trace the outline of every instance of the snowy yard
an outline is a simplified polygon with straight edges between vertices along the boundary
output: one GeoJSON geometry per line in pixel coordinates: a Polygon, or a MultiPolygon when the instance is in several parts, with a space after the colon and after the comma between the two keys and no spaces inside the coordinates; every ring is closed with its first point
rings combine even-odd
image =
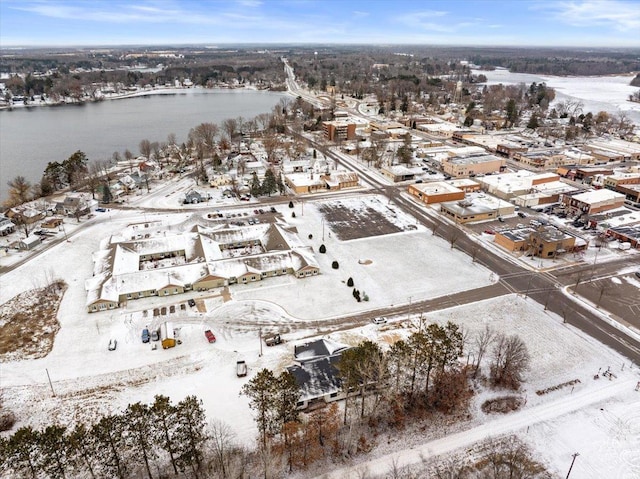
{"type": "MultiPolygon", "coordinates": [[[[231,300],[224,302],[219,290],[128,302],[128,308],[93,314],[86,313],[84,281],[92,275],[91,255],[108,236],[120,232],[127,224],[151,220],[184,221],[189,214],[160,215],[115,211],[110,219],[83,230],[68,243],[61,244],[0,278],[0,303],[44,281],[47,270],[64,279],[69,286],[60,306],[60,328],[51,353],[45,358],[4,363],[0,372],[5,407],[16,412],[19,427],[25,425],[41,426],[55,420],[65,425],[123,409],[135,401],[151,402],[155,394],[165,394],[176,402],[193,393],[202,399],[209,418],[224,419],[245,444],[255,439],[256,429],[245,397],[239,395],[240,387],[263,367],[279,370],[292,362],[294,343],[316,335],[317,327],[329,318],[425,299],[490,284],[491,273],[393,207],[377,196],[358,196],[341,200],[342,207],[356,213],[364,208],[374,210],[397,229],[396,233],[342,241],[319,211],[320,200],[296,204],[294,209],[280,208],[289,223],[297,227],[301,241],[314,248],[321,275],[303,279],[286,276],[230,287],[231,300]],[[192,297],[200,304],[168,315],[182,344],[167,350],[140,342],[141,328],[159,324],[149,313],[154,307],[183,304],[192,297]],[[284,331],[285,345],[269,348],[259,344],[259,330],[265,332],[284,331]],[[345,283],[350,276],[371,300],[357,303],[345,283]],[[249,377],[237,379],[234,366],[237,359],[247,360],[249,377]],[[203,334],[207,328],[214,332],[218,341],[210,345],[203,334]],[[116,351],[107,350],[109,339],[118,339],[116,351]],[[47,372],[51,375],[55,398],[47,381],[47,372]],[[326,254],[317,253],[321,243],[326,245],[326,254]],[[333,260],[339,261],[339,269],[331,269],[333,260]]],[[[425,312],[428,321],[452,321],[462,324],[472,335],[488,324],[502,332],[519,335],[526,341],[533,361],[523,393],[527,401],[524,409],[506,416],[486,416],[479,405],[493,393],[480,392],[473,401],[470,425],[475,433],[447,436],[447,447],[426,447],[427,453],[452,452],[487,437],[514,432],[531,444],[554,471],[563,473],[574,451],[581,454],[573,470],[577,478],[617,477],[630,478],[640,475],[637,456],[640,421],[640,392],[632,391],[640,375],[623,358],[568,326],[533,301],[511,296],[437,312],[425,312]],[[534,392],[579,378],[574,388],[563,388],[538,397],[534,392]],[[611,367],[618,378],[593,380],[599,369],[611,367]],[[606,445],[606,454],[597,452],[606,445]]],[[[414,330],[417,321],[405,318],[392,318],[385,327],[368,324],[348,331],[331,333],[331,339],[353,345],[367,337],[388,343],[414,330]]],[[[377,447],[373,456],[381,467],[388,463],[387,453],[414,461],[423,437],[411,437],[377,447]],[[412,451],[398,452],[408,445],[416,446],[412,451]]]]}

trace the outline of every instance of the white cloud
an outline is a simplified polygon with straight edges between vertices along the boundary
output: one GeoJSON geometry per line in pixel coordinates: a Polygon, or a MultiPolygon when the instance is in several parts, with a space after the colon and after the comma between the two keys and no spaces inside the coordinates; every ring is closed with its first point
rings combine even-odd
{"type": "Polygon", "coordinates": [[[357,11],[357,10],[352,12],[355,17],[360,17],[358,18],[366,17],[370,15],[369,12],[361,11],[357,11]]]}
{"type": "Polygon", "coordinates": [[[257,7],[261,6],[263,2],[259,0],[238,0],[238,4],[241,6],[246,7],[257,7]]]}
{"type": "Polygon", "coordinates": [[[549,8],[556,13],[557,18],[566,23],[573,26],[609,26],[621,32],[629,32],[636,31],[636,35],[640,36],[640,5],[636,2],[625,2],[613,0],[586,0],[582,1],[564,1],[553,4],[542,3],[536,8],[542,10],[549,8]]]}
{"type": "Polygon", "coordinates": [[[449,13],[444,11],[423,11],[421,12],[417,12],[409,13],[395,17],[396,21],[406,26],[429,31],[446,32],[450,32],[454,30],[448,22],[437,23],[432,20],[444,17],[449,13]]]}

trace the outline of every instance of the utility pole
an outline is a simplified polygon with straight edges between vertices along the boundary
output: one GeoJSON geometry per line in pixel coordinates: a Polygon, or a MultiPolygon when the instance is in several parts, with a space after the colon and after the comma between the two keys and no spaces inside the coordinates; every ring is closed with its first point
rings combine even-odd
{"type": "Polygon", "coordinates": [[[262,346],[262,341],[261,328],[259,328],[259,338],[260,348],[260,352],[259,356],[262,357],[263,353],[262,346]]]}
{"type": "Polygon", "coordinates": [[[53,397],[57,396],[55,394],[55,393],[50,377],[48,370],[48,369],[45,368],[45,369],[48,379],[52,392],[53,397]]]}
{"type": "Polygon", "coordinates": [[[569,470],[567,474],[566,479],[569,479],[570,474],[575,461],[575,460],[579,455],[578,451],[571,456],[573,457],[569,470]]]}

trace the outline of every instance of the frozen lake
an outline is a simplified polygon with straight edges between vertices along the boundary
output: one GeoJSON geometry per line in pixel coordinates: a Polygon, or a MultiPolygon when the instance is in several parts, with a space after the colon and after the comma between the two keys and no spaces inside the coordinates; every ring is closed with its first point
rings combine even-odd
{"type": "Polygon", "coordinates": [[[286,94],[251,90],[222,90],[188,89],[172,95],[165,94],[106,101],[75,106],[17,108],[11,111],[0,111],[0,202],[6,198],[8,190],[7,181],[20,174],[33,183],[39,182],[47,163],[53,161],[62,161],[78,150],[85,152],[90,160],[111,158],[114,151],[122,152],[126,149],[138,155],[140,140],[165,142],[169,133],[175,133],[178,142],[184,142],[190,129],[204,122],[219,123],[229,118],[242,117],[246,120],[270,111],[286,94]]]}
{"type": "Polygon", "coordinates": [[[640,104],[628,101],[628,97],[639,88],[628,85],[635,75],[622,75],[579,77],[565,77],[516,73],[512,73],[505,69],[497,69],[493,71],[473,70],[473,74],[484,74],[488,80],[487,85],[500,84],[513,84],[524,83],[529,85],[533,82],[539,83],[544,82],[556,90],[556,97],[554,102],[570,99],[577,99],[584,103],[583,112],[590,112],[595,113],[602,111],[613,113],[625,112],[636,125],[640,127],[640,104]]]}

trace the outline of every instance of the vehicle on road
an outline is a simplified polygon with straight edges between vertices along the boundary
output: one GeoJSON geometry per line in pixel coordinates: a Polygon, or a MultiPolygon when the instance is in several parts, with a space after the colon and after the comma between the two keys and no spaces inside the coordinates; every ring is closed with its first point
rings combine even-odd
{"type": "Polygon", "coordinates": [[[109,341],[108,350],[111,351],[112,351],[116,350],[117,346],[117,341],[116,339],[112,339],[109,341]]]}
{"type": "Polygon", "coordinates": [[[527,216],[524,212],[519,211],[517,214],[519,217],[524,218],[527,216]]]}
{"type": "Polygon", "coordinates": [[[271,213],[277,213],[277,211],[275,207],[271,207],[270,210],[271,213]]]}
{"type": "Polygon", "coordinates": [[[190,299],[189,298],[188,303],[190,307],[194,307],[196,304],[196,303],[194,299],[190,299]]]}
{"type": "Polygon", "coordinates": [[[243,360],[239,360],[236,364],[236,373],[238,377],[243,377],[247,375],[247,366],[245,361],[243,360]]]}
{"type": "Polygon", "coordinates": [[[151,340],[154,341],[158,341],[160,338],[160,333],[159,329],[153,329],[151,332],[151,340]]]}
{"type": "Polygon", "coordinates": [[[272,346],[277,345],[282,343],[283,341],[280,335],[281,334],[273,334],[264,337],[265,344],[268,346],[272,346]]]}
{"type": "Polygon", "coordinates": [[[97,212],[106,212],[107,210],[105,208],[99,207],[94,210],[97,212]]]}
{"type": "Polygon", "coordinates": [[[141,338],[143,343],[148,343],[150,340],[150,334],[148,329],[146,328],[145,327],[142,331],[141,338]]]}
{"type": "Polygon", "coordinates": [[[375,324],[383,324],[387,323],[387,318],[385,317],[376,317],[371,321],[375,324]]]}
{"type": "Polygon", "coordinates": [[[500,216],[499,218],[498,216],[498,221],[501,222],[505,222],[504,218],[500,216]]]}
{"type": "Polygon", "coordinates": [[[636,269],[635,276],[639,278],[640,278],[640,269],[638,269],[637,271],[636,269]]]}
{"type": "Polygon", "coordinates": [[[496,234],[495,231],[491,230],[484,230],[484,233],[487,234],[494,235],[496,234]]]}
{"type": "Polygon", "coordinates": [[[213,334],[211,330],[206,330],[204,333],[209,343],[213,343],[216,342],[216,338],[214,334],[213,334]]]}

